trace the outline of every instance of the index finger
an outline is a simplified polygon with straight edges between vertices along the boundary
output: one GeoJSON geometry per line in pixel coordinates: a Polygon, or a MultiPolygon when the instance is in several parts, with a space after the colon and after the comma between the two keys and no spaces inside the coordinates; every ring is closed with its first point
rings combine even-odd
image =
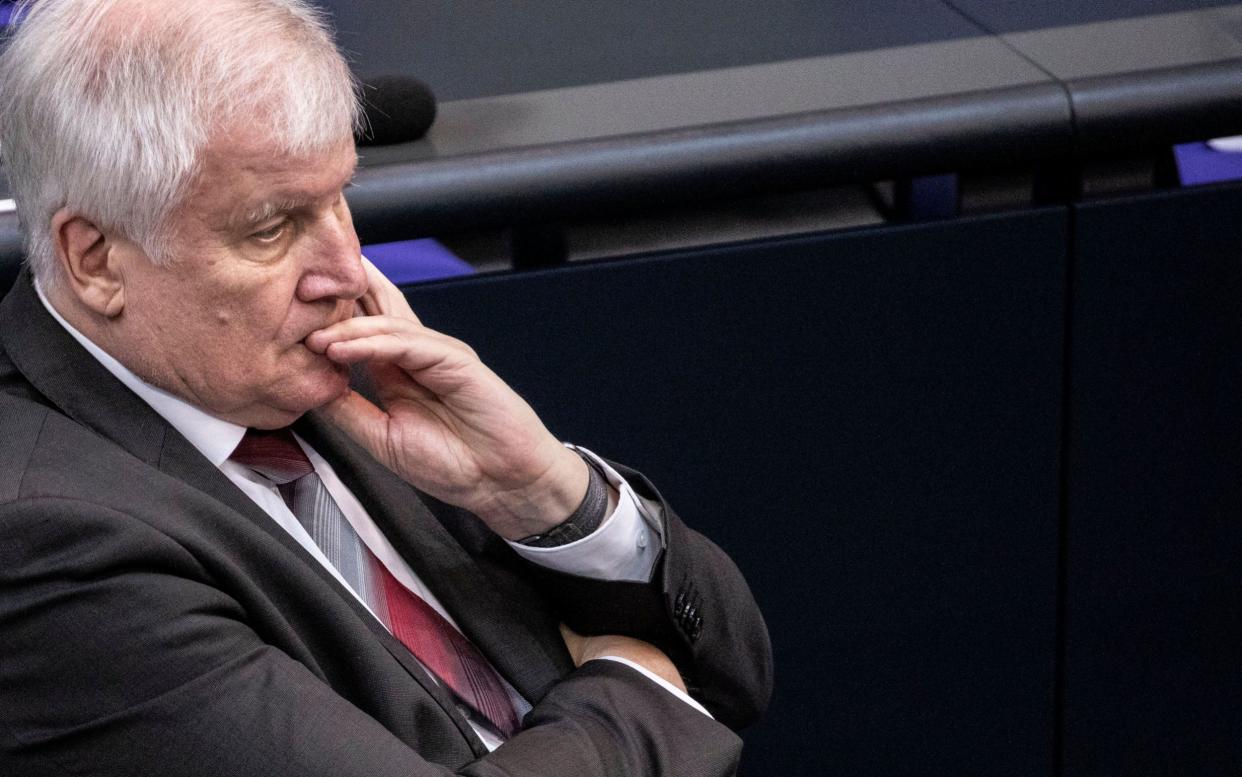
{"type": "Polygon", "coordinates": [[[358,301],[363,314],[369,316],[383,315],[411,319],[417,323],[421,323],[402,293],[370,260],[363,256],[362,262],[368,281],[368,289],[358,301]]]}

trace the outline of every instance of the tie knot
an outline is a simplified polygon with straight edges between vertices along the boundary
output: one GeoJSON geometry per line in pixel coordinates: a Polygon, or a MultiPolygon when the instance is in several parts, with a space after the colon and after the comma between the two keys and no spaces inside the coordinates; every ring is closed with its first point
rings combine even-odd
{"type": "Polygon", "coordinates": [[[255,471],[279,485],[283,485],[313,472],[312,464],[287,427],[274,430],[249,429],[229,458],[255,471]]]}

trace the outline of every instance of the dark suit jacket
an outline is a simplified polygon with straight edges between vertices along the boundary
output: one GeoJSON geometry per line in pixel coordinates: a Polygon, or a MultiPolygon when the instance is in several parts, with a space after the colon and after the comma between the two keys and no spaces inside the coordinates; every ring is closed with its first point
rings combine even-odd
{"type": "MultiPolygon", "coordinates": [[[[729,729],[749,722],[765,706],[770,688],[770,653],[766,631],[746,585],[723,552],[684,526],[661,502],[667,546],[651,584],[604,583],[541,571],[524,562],[475,517],[417,493],[311,413],[296,427],[334,466],[393,543],[502,674],[534,705],[522,732],[490,756],[440,686],[321,566],[147,405],[117,382],[46,314],[24,272],[0,309],[0,774],[9,775],[402,775],[713,775],[733,772],[741,743],[729,729]],[[654,642],[675,658],[696,695],[719,719],[715,723],[624,666],[596,660],[575,671],[556,630],[562,620],[583,632],[625,632],[654,642]]],[[[639,475],[626,473],[646,499],[660,498],[639,475]]]]}

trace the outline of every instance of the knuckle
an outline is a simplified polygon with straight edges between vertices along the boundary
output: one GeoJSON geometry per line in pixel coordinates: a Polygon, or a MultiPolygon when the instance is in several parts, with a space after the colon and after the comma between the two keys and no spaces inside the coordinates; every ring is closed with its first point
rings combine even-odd
{"type": "Polygon", "coordinates": [[[478,356],[474,349],[463,341],[449,337],[448,341],[451,347],[458,351],[463,355],[472,360],[477,360],[478,356]]]}

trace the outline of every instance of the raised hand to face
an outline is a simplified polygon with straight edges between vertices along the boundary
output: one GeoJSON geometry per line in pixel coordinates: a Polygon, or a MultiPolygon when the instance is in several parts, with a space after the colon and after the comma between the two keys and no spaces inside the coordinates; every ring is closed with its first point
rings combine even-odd
{"type": "Polygon", "coordinates": [[[588,469],[582,459],[551,435],[527,403],[480,361],[474,351],[462,342],[423,326],[400,291],[364,258],[370,288],[359,302],[360,315],[318,331],[305,338],[307,347],[341,364],[365,363],[374,380],[382,408],[350,389],[323,407],[330,420],[380,461],[408,482],[436,498],[474,512],[501,536],[513,540],[544,532],[566,519],[581,502],[588,484],[588,469]]]}

